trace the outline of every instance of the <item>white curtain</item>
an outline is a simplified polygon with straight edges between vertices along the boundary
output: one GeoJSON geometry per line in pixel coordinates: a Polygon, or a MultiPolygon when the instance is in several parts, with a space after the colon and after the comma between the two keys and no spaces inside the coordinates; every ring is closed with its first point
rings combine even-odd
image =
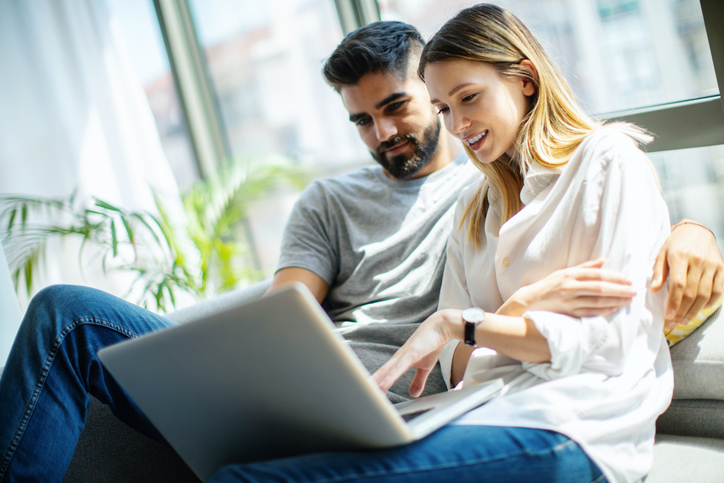
{"type": "MultiPolygon", "coordinates": [[[[143,90],[132,69],[117,26],[104,0],[0,0],[0,148],[0,193],[14,193],[52,197],[69,195],[75,189],[81,197],[95,196],[129,210],[155,210],[152,187],[167,200],[178,201],[178,188],[163,151],[153,117],[143,90]]],[[[39,287],[53,283],[77,283],[94,286],[122,296],[128,289],[129,278],[104,276],[100,271],[85,267],[81,273],[78,268],[77,246],[70,246],[66,243],[50,256],[39,287]]]]}
{"type": "Polygon", "coordinates": [[[5,365],[11,346],[17,332],[20,323],[21,317],[20,309],[6,261],[2,246],[0,243],[0,368],[5,365]]]}

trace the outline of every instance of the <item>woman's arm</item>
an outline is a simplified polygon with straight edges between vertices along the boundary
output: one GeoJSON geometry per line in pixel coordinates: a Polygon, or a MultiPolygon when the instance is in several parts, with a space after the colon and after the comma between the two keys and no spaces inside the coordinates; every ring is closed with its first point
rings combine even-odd
{"type": "MultiPolygon", "coordinates": [[[[445,309],[436,312],[426,319],[402,347],[373,376],[374,380],[386,392],[402,374],[412,367],[417,369],[408,393],[413,397],[419,396],[424,389],[427,378],[437,362],[442,347],[451,339],[464,340],[464,323],[462,317],[462,310],[454,309],[445,309]]],[[[538,363],[549,362],[551,357],[547,341],[530,320],[522,317],[510,317],[497,314],[487,313],[485,320],[476,326],[475,339],[479,346],[489,347],[506,356],[525,362],[538,363]]]]}
{"type": "MultiPolygon", "coordinates": [[[[616,312],[619,308],[630,304],[636,292],[631,286],[631,282],[622,274],[601,268],[605,260],[599,259],[573,267],[556,271],[539,282],[520,288],[497,310],[496,314],[514,317],[521,316],[528,310],[546,310],[576,317],[609,316],[616,312]]],[[[458,344],[452,358],[450,378],[451,386],[456,386],[462,379],[474,347],[458,344]]]]}
{"type": "Polygon", "coordinates": [[[598,259],[574,267],[558,270],[537,282],[519,289],[496,311],[497,315],[520,316],[530,310],[544,310],[577,317],[584,317],[600,315],[605,316],[612,315],[621,307],[629,305],[636,293],[627,277],[619,273],[601,268],[605,259],[598,259]]]}

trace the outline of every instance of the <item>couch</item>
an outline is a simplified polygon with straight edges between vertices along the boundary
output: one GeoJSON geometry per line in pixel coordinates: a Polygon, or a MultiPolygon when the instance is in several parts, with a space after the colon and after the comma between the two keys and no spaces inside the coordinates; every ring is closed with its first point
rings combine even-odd
{"type": "MultiPolygon", "coordinates": [[[[671,406],[658,420],[654,467],[645,482],[649,483],[680,483],[684,482],[707,483],[724,483],[724,321],[720,321],[721,308],[695,332],[671,349],[676,379],[674,397],[671,406]]],[[[132,483],[137,482],[168,482],[179,483],[199,481],[173,450],[135,432],[116,419],[107,407],[93,399],[89,409],[86,426],[81,436],[69,469],[63,481],[67,483],[106,482],[132,483]]],[[[170,319],[183,323],[207,311],[242,300],[253,300],[262,296],[268,285],[261,283],[170,314],[170,319]]]]}

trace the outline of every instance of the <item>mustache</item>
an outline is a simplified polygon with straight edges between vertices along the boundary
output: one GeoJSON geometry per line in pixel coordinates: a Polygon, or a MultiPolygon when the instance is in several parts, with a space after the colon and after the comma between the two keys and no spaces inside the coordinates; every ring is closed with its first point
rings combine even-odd
{"type": "Polygon", "coordinates": [[[413,134],[407,134],[403,136],[398,136],[386,141],[381,142],[378,147],[377,152],[381,155],[385,151],[391,148],[404,143],[404,142],[409,141],[416,145],[418,144],[417,140],[413,134]]]}

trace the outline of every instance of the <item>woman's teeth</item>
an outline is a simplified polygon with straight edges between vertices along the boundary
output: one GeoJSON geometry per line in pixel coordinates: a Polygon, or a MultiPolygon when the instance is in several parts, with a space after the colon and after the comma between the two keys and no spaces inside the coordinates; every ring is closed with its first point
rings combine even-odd
{"type": "Polygon", "coordinates": [[[488,132],[487,130],[472,138],[465,140],[466,143],[470,146],[474,144],[484,137],[487,133],[488,132]]]}

